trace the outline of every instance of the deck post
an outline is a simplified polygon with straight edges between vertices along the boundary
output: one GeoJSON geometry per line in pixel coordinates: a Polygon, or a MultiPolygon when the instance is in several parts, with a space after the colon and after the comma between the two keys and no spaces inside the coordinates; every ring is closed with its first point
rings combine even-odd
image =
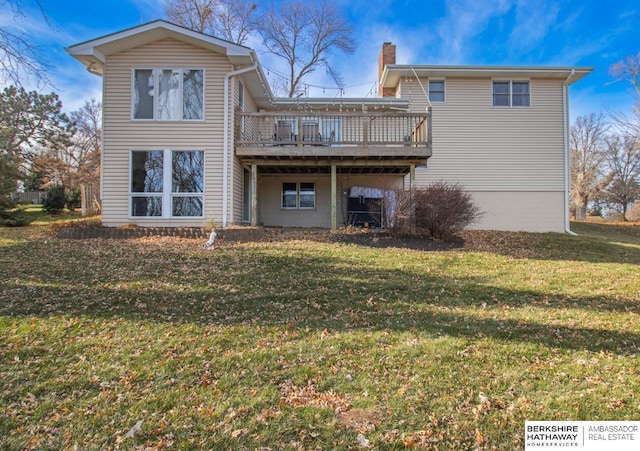
{"type": "Polygon", "coordinates": [[[336,164],[331,164],[331,230],[334,231],[337,229],[337,175],[336,164]]]}
{"type": "Polygon", "coordinates": [[[368,118],[367,113],[368,109],[367,106],[363,105],[362,108],[363,115],[362,120],[362,134],[363,132],[362,139],[363,147],[366,148],[368,147],[369,135],[369,116],[368,118]]]}
{"type": "Polygon", "coordinates": [[[251,203],[250,222],[251,226],[257,226],[257,164],[251,164],[251,181],[250,179],[251,203]]]}
{"type": "Polygon", "coordinates": [[[416,216],[415,218],[416,211],[415,198],[414,194],[415,182],[415,164],[411,164],[410,167],[409,183],[410,201],[410,225],[411,233],[414,234],[416,233],[416,216]]]}

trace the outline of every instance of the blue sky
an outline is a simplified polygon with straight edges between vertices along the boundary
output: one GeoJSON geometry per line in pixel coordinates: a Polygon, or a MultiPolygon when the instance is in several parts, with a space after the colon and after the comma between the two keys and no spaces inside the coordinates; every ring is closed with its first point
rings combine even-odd
{"type": "MultiPolygon", "coordinates": [[[[402,64],[518,65],[595,66],[594,72],[572,86],[570,93],[571,116],[610,110],[628,112],[635,99],[629,84],[613,80],[608,71],[611,65],[627,56],[640,53],[640,3],[636,0],[582,1],[516,0],[408,0],[402,1],[338,0],[353,24],[358,46],[354,56],[334,55],[332,61],[343,77],[346,88],[344,97],[371,96],[377,77],[377,58],[382,42],[390,41],[397,45],[397,63],[402,64]]],[[[64,51],[65,47],[163,17],[163,0],[41,0],[42,5],[55,26],[53,30],[46,25],[33,0],[21,0],[27,20],[16,20],[4,11],[0,13],[0,23],[24,30],[40,48],[51,64],[50,76],[67,111],[75,110],[92,97],[101,98],[101,80],[87,71],[64,51]]],[[[310,96],[335,96],[337,92],[331,81],[320,71],[307,80],[310,85],[326,88],[309,88],[310,96]]],[[[285,71],[278,59],[260,52],[258,39],[248,44],[257,50],[262,64],[272,71],[285,71]]]]}

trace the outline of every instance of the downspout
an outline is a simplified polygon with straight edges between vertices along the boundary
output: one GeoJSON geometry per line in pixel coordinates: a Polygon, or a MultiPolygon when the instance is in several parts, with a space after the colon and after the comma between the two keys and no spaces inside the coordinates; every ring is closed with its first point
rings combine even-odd
{"type": "Polygon", "coordinates": [[[570,230],[570,213],[569,201],[570,179],[569,156],[569,117],[568,94],[568,87],[571,79],[575,73],[575,69],[571,69],[571,72],[563,84],[563,118],[564,138],[563,142],[564,148],[564,170],[565,180],[564,187],[565,233],[572,236],[576,236],[578,235],[570,230]]]}
{"type": "Polygon", "coordinates": [[[257,62],[252,65],[226,73],[224,79],[224,101],[223,120],[224,124],[223,129],[223,182],[222,223],[223,228],[227,227],[228,207],[228,191],[229,141],[229,123],[230,119],[229,114],[229,84],[230,78],[243,73],[258,69],[258,63],[257,62]]]}

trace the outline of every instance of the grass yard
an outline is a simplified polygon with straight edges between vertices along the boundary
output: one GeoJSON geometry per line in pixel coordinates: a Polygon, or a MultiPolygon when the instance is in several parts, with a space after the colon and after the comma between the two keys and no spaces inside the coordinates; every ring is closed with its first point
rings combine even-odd
{"type": "Polygon", "coordinates": [[[522,449],[525,420],[637,420],[640,416],[640,226],[574,224],[579,237],[551,234],[464,232],[465,248],[441,252],[350,245],[303,237],[242,244],[219,243],[214,251],[202,251],[200,239],[152,238],[129,240],[61,240],[52,238],[47,224],[0,230],[0,449],[132,449],[136,448],[221,449],[350,449],[355,448],[522,449]]]}

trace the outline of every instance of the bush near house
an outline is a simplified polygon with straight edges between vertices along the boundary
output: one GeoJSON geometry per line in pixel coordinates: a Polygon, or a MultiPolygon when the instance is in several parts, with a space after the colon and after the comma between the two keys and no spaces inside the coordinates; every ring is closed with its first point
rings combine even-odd
{"type": "Polygon", "coordinates": [[[415,188],[410,191],[401,191],[398,195],[398,203],[395,226],[396,230],[406,230],[411,224],[411,209],[412,199],[415,206],[413,217],[417,231],[425,231],[432,237],[438,240],[444,240],[478,220],[481,214],[480,210],[474,203],[470,193],[466,192],[461,185],[444,182],[436,182],[425,187],[415,188]]]}

